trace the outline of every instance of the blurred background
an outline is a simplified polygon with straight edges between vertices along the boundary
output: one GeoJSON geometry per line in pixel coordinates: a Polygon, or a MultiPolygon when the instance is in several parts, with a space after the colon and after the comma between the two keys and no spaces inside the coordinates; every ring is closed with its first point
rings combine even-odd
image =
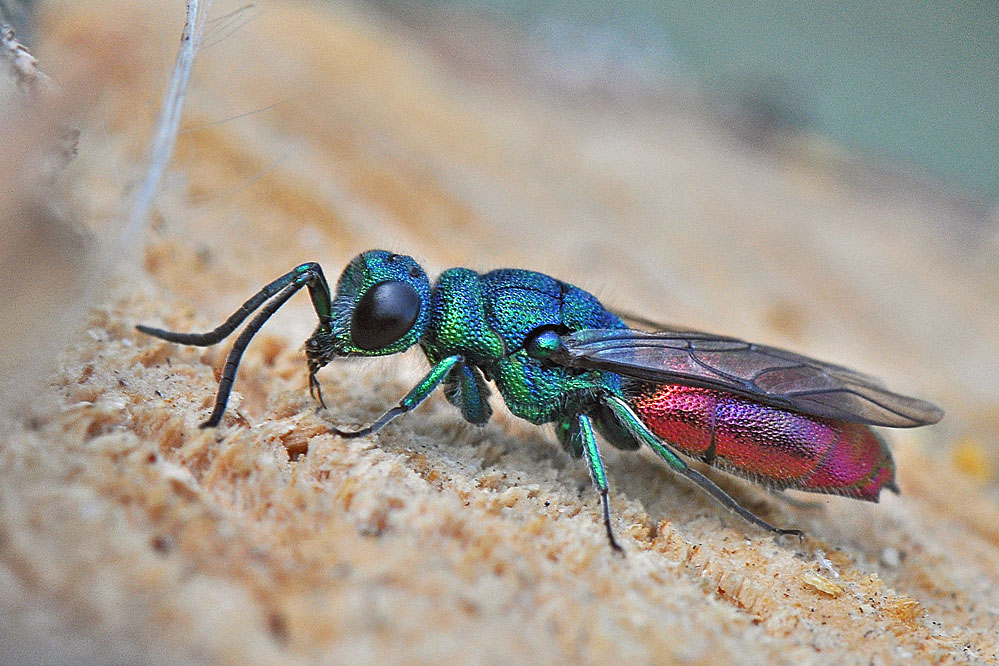
{"type": "Polygon", "coordinates": [[[869,2],[632,2],[503,2],[382,0],[374,4],[389,12],[439,25],[463,19],[489,21],[521,31],[531,48],[529,68],[534,75],[566,90],[660,94],[671,84],[693,85],[737,115],[748,138],[763,140],[777,130],[808,130],[829,140],[846,151],[867,156],[894,172],[978,204],[999,199],[999,175],[994,148],[999,144],[999,6],[989,2],[958,3],[876,0],[869,2]]]}

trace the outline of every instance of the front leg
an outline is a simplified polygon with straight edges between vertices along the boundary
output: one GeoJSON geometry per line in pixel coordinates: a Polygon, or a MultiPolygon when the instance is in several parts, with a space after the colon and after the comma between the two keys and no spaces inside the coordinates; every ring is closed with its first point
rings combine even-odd
{"type": "Polygon", "coordinates": [[[379,430],[391,420],[415,408],[435,390],[445,379],[455,366],[464,362],[464,358],[460,354],[443,358],[430,371],[397,405],[380,416],[373,424],[355,431],[343,431],[334,427],[330,430],[335,434],[345,438],[355,438],[369,435],[379,430]]]}
{"type": "Polygon", "coordinates": [[[201,428],[214,427],[219,424],[225,409],[242,355],[252,338],[273,314],[295,293],[304,286],[307,286],[322,330],[329,329],[331,313],[331,299],[328,284],[318,263],[310,262],[299,266],[264,287],[248,300],[222,324],[207,333],[189,333],[177,332],[140,325],[136,326],[139,331],[171,342],[197,346],[210,346],[229,336],[248,317],[259,309],[258,313],[242,331],[227,356],[220,381],[213,410],[208,419],[200,425],[201,428]]]}
{"type": "Polygon", "coordinates": [[[327,407],[322,394],[321,386],[316,376],[318,369],[313,370],[311,367],[308,377],[310,397],[317,399],[322,409],[326,411],[327,407]]]}

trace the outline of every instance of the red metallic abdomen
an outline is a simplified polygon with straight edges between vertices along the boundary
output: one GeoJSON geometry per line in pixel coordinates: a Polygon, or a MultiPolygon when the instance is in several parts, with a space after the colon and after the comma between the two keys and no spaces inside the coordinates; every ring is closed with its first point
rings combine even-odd
{"type": "Polygon", "coordinates": [[[841,494],[876,502],[883,487],[894,489],[894,464],[887,446],[867,426],[806,415],[765,405],[727,392],[670,384],[646,384],[631,396],[630,402],[644,423],[657,435],[681,452],[768,485],[817,492],[841,494]]]}

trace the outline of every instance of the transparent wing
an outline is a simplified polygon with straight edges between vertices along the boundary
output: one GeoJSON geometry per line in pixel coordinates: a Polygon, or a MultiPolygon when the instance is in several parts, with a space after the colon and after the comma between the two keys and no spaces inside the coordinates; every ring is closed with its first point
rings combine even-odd
{"type": "Polygon", "coordinates": [[[551,360],[567,367],[601,369],[639,380],[697,386],[740,394],[758,402],[803,413],[837,420],[892,427],[913,427],[935,423],[943,417],[943,411],[933,404],[889,391],[877,379],[840,366],[826,363],[784,350],[746,342],[738,339],[697,332],[678,330],[653,333],[626,329],[589,329],[562,336],[562,347],[551,360]]]}

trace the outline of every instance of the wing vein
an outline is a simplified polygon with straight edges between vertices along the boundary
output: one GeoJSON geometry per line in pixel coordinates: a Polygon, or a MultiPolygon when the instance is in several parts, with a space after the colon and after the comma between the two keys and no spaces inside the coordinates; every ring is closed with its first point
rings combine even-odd
{"type": "Polygon", "coordinates": [[[665,331],[654,333],[625,329],[589,329],[562,336],[563,353],[556,361],[572,367],[601,369],[640,381],[679,384],[739,394],[760,403],[814,416],[873,425],[908,427],[934,423],[942,417],[943,411],[930,403],[890,391],[874,378],[838,365],[827,363],[785,350],[750,343],[734,338],[688,331],[665,331]],[[771,386],[766,381],[768,375],[774,378],[771,386]]]}

